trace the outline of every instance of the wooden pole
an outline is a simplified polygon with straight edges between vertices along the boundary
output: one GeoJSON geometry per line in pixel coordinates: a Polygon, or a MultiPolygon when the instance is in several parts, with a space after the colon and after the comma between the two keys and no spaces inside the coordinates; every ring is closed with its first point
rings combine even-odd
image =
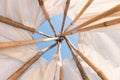
{"type": "Polygon", "coordinates": [[[58,40],[60,38],[56,37],[54,38],[49,38],[36,40],[27,40],[23,41],[9,42],[0,42],[0,49],[9,48],[20,46],[29,45],[29,44],[33,44],[41,42],[45,42],[54,40],[58,40]]]}
{"type": "Polygon", "coordinates": [[[58,46],[57,53],[59,56],[59,60],[62,61],[62,58],[60,50],[61,48],[61,41],[58,41],[58,46]]]}
{"type": "Polygon", "coordinates": [[[43,32],[39,31],[35,29],[35,32],[44,36],[49,37],[47,38],[52,38],[52,36],[50,36],[50,35],[43,32]]]}
{"type": "Polygon", "coordinates": [[[108,80],[108,79],[104,73],[101,71],[103,70],[101,70],[97,67],[86,57],[77,49],[75,47],[69,40],[66,36],[65,38],[73,49],[76,53],[78,53],[79,56],[92,68],[98,75],[102,80],[108,80]]]}
{"type": "Polygon", "coordinates": [[[94,22],[103,18],[111,15],[119,11],[120,11],[120,4],[118,4],[118,5],[100,14],[92,18],[78,26],[72,30],[69,31],[62,34],[61,36],[69,35],[72,34],[76,33],[76,29],[77,30],[90,24],[94,22]]]}
{"type": "MultiPolygon", "coordinates": [[[[60,66],[60,80],[64,80],[63,69],[63,68],[64,67],[60,66]]],[[[62,62],[60,63],[62,64],[62,62]]]]}
{"type": "Polygon", "coordinates": [[[55,68],[54,76],[53,80],[56,80],[56,76],[57,66],[57,62],[55,68]]]}
{"type": "Polygon", "coordinates": [[[80,72],[83,79],[84,80],[89,80],[89,79],[86,73],[83,68],[81,63],[79,61],[77,57],[74,53],[72,49],[67,40],[66,41],[68,46],[70,50],[74,60],[80,72]]]}
{"type": "Polygon", "coordinates": [[[93,1],[94,0],[88,0],[88,1],[84,6],[77,16],[75,18],[69,25],[65,30],[64,32],[68,31],[73,25],[82,15],[91,4],[93,1]]]}
{"type": "Polygon", "coordinates": [[[104,22],[93,25],[83,28],[82,28],[76,31],[78,32],[82,32],[96,29],[104,27],[108,27],[113,25],[120,24],[120,18],[116,18],[118,19],[115,19],[104,22]]]}
{"type": "Polygon", "coordinates": [[[65,22],[68,10],[70,4],[70,0],[67,0],[66,2],[66,6],[64,12],[63,20],[62,24],[61,33],[63,32],[65,22]]]}
{"type": "Polygon", "coordinates": [[[28,61],[14,73],[6,80],[15,80],[23,74],[26,70],[40,58],[44,53],[54,47],[57,43],[54,44],[46,48],[39,52],[32,58],[28,61]]]}
{"type": "Polygon", "coordinates": [[[58,48],[57,53],[59,56],[59,60],[60,72],[60,80],[64,80],[63,69],[62,58],[60,50],[61,48],[61,41],[58,41],[58,48]]]}
{"type": "Polygon", "coordinates": [[[50,25],[53,31],[55,36],[57,36],[56,31],[51,21],[48,13],[45,7],[43,0],[38,0],[40,6],[44,14],[50,25]]]}
{"type": "Polygon", "coordinates": [[[20,28],[31,32],[35,32],[44,36],[51,37],[51,36],[45,33],[39,31],[34,28],[24,25],[20,23],[14,21],[8,18],[7,18],[0,16],[0,22],[2,22],[17,28],[20,28]]]}

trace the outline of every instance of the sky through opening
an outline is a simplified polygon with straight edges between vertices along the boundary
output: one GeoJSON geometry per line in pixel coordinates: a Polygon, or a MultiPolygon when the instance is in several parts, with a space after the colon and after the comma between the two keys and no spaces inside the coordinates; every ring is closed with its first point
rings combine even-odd
{"type": "MultiPolygon", "coordinates": [[[[51,20],[56,30],[58,36],[60,33],[61,28],[63,17],[63,15],[59,14],[61,15],[58,15],[51,17],[51,20]]],[[[65,39],[62,43],[61,49],[61,53],[62,57],[63,60],[67,58],[72,58],[72,56],[68,47],[65,41],[65,39]]],[[[49,23],[47,22],[49,21],[45,21],[41,26],[36,29],[38,30],[48,34],[52,36],[54,36],[54,35],[51,28],[50,27],[49,23]]],[[[57,46],[55,46],[55,47],[45,53],[42,57],[46,59],[47,61],[51,61],[54,54],[56,54],[57,50],[57,46]]],[[[40,50],[41,50],[55,43],[55,41],[49,41],[51,42],[39,43],[37,45],[40,50]]],[[[73,44],[77,47],[78,46],[77,41],[78,43],[78,34],[73,34],[75,35],[68,36],[73,44]]],[[[70,24],[72,20],[68,17],[66,17],[66,23],[65,21],[64,31],[69,24],[70,24]]],[[[34,35],[34,39],[36,39],[47,38],[43,36],[36,33],[34,35]]],[[[74,24],[73,29],[75,26],[74,24]]]]}

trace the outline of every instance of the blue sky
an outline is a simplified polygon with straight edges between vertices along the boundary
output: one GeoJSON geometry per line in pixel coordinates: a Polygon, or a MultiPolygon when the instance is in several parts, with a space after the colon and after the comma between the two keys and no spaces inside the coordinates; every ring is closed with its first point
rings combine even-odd
{"type": "MultiPolygon", "coordinates": [[[[59,34],[61,29],[62,22],[63,18],[63,15],[58,15],[51,17],[51,20],[56,30],[57,34],[59,34]]],[[[71,54],[67,45],[65,41],[65,39],[62,43],[61,49],[61,53],[62,57],[63,60],[67,58],[72,58],[71,54]]],[[[38,30],[44,32],[53,36],[54,36],[54,35],[49,25],[48,21],[45,21],[41,26],[37,28],[38,30]]],[[[57,50],[57,46],[53,48],[44,54],[42,57],[44,57],[47,61],[51,61],[52,60],[52,56],[55,54],[56,54],[57,50]]],[[[54,43],[56,42],[54,41],[49,41],[51,42],[39,43],[37,45],[40,50],[45,48],[53,44],[54,43]]],[[[78,45],[77,44],[78,38],[78,34],[76,34],[69,36],[69,37],[72,43],[73,42],[75,46],[76,44],[76,48],[78,45]]],[[[72,20],[68,17],[66,18],[66,22],[64,28],[64,29],[69,25],[72,20]]],[[[36,39],[45,38],[47,38],[43,36],[36,33],[35,32],[34,37],[36,39]]],[[[75,27],[75,26],[76,25],[72,26],[75,27]]]]}

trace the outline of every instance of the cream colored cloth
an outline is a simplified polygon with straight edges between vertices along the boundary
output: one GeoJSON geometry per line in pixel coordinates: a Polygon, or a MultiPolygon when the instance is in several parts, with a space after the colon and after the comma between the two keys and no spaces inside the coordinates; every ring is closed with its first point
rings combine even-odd
{"type": "MultiPolygon", "coordinates": [[[[120,55],[120,24],[105,28],[103,28],[89,31],[80,33],[79,40],[79,48],[84,54],[86,56],[93,62],[94,62],[96,66],[100,67],[105,73],[108,76],[109,80],[120,80],[120,59],[119,61],[120,55]]],[[[37,0],[0,0],[0,16],[6,17],[11,19],[17,22],[21,23],[30,27],[36,28],[40,26],[46,20],[44,15],[39,5],[37,0]]],[[[39,51],[36,45],[34,44],[30,45],[13,48],[5,49],[1,49],[0,52],[0,80],[5,80],[20,67],[32,57],[39,51]]],[[[54,78],[54,74],[56,75],[55,80],[59,80],[59,64],[58,66],[56,59],[51,62],[47,62],[41,58],[41,59],[32,65],[18,80],[53,80],[54,78]],[[55,72],[56,69],[56,74],[55,72]]],[[[18,41],[23,40],[33,40],[34,34],[25,30],[19,29],[6,24],[0,22],[0,42],[18,41]]],[[[87,10],[76,23],[76,25],[78,25],[87,20],[105,11],[118,4],[120,4],[120,0],[94,0],[90,7],[87,10]]],[[[79,72],[73,60],[68,60],[63,61],[64,76],[65,80],[82,80],[79,72]]],[[[58,14],[63,14],[66,2],[66,0],[44,0],[46,8],[50,16],[51,17],[58,14]]],[[[71,0],[70,6],[68,12],[68,16],[73,20],[75,17],[79,12],[87,1],[88,0],[71,0]]],[[[96,75],[94,71],[93,71],[83,62],[82,62],[85,69],[90,79],[91,80],[100,80],[100,78],[96,75]]],[[[120,17],[117,12],[117,15],[108,17],[97,22],[96,23],[105,21],[113,18],[120,17]]]]}

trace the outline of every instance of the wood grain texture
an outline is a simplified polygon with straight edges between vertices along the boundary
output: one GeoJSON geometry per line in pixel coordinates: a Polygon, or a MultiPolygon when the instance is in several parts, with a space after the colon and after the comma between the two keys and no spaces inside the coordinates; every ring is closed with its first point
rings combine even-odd
{"type": "Polygon", "coordinates": [[[120,18],[115,18],[117,19],[114,19],[100,23],[89,26],[88,26],[84,28],[78,29],[77,32],[82,32],[96,29],[105,27],[109,27],[113,25],[120,24],[120,18]]]}
{"type": "Polygon", "coordinates": [[[61,33],[63,32],[65,22],[67,15],[68,9],[70,4],[70,0],[67,0],[66,2],[66,6],[64,12],[63,21],[62,22],[61,33]]]}
{"type": "Polygon", "coordinates": [[[67,40],[66,38],[66,42],[70,50],[74,60],[78,68],[81,75],[83,79],[84,80],[89,80],[89,79],[86,73],[83,68],[81,63],[79,61],[77,57],[74,53],[74,52],[71,47],[68,41],[67,40]]]}
{"type": "Polygon", "coordinates": [[[36,40],[27,40],[23,41],[9,42],[0,42],[0,49],[9,48],[21,46],[30,45],[28,44],[33,44],[37,43],[50,41],[60,39],[57,37],[53,38],[49,38],[36,40]]]}
{"type": "Polygon", "coordinates": [[[88,20],[80,25],[79,25],[75,28],[69,31],[62,34],[62,36],[69,35],[73,34],[77,32],[77,30],[90,24],[96,21],[111,15],[119,11],[120,11],[120,4],[118,4],[118,5],[100,14],[88,20]]]}
{"type": "Polygon", "coordinates": [[[40,58],[44,53],[54,47],[57,43],[54,44],[46,48],[39,52],[32,58],[28,61],[14,73],[6,80],[15,80],[23,74],[26,70],[40,58]]]}
{"type": "Polygon", "coordinates": [[[85,56],[77,49],[75,47],[66,36],[65,38],[68,42],[74,51],[87,63],[98,75],[102,80],[108,80],[108,79],[105,74],[104,74],[102,70],[101,70],[97,67],[85,56]]]}
{"type": "Polygon", "coordinates": [[[6,24],[11,25],[13,27],[20,28],[31,32],[35,32],[44,36],[51,37],[51,36],[47,34],[37,30],[36,29],[29,26],[27,26],[23,24],[16,22],[8,18],[0,16],[0,22],[2,22],[6,24]]]}
{"type": "Polygon", "coordinates": [[[75,18],[69,25],[65,30],[64,32],[67,32],[73,25],[82,15],[87,9],[91,4],[93,1],[94,0],[88,0],[88,1],[84,6],[82,9],[75,18]]]}
{"type": "Polygon", "coordinates": [[[48,13],[46,8],[45,7],[43,0],[38,0],[40,6],[44,14],[50,25],[52,30],[53,31],[55,36],[57,36],[56,31],[50,19],[50,17],[48,13]]]}

